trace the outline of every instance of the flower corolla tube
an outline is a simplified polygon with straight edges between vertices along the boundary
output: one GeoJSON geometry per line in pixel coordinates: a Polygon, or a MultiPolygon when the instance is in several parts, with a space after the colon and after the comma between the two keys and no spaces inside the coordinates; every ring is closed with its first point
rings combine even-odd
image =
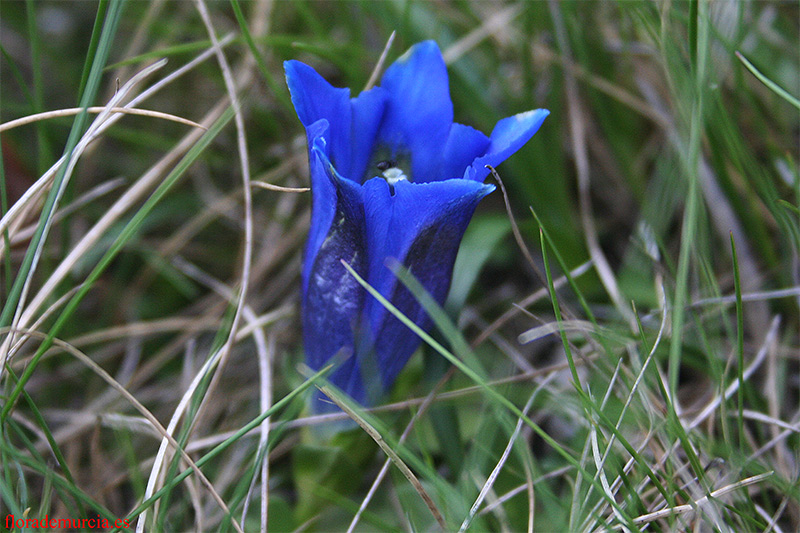
{"type": "MultiPolygon", "coordinates": [[[[363,288],[342,264],[342,259],[407,317],[426,331],[431,327],[431,319],[386,264],[391,257],[408,269],[440,305],[446,298],[460,241],[479,201],[496,188],[483,182],[489,172],[485,165],[497,166],[532,138],[549,112],[540,108],[499,120],[490,136],[454,121],[446,65],[435,41],[417,43],[385,71],[379,85],[351,98],[349,89],[334,88],[311,67],[294,59],[285,63],[286,78],[297,115],[306,129],[312,194],[312,216],[302,271],[302,327],[307,366],[317,371],[333,360],[338,363],[327,379],[362,405],[371,405],[389,389],[421,340],[363,288]]],[[[311,406],[318,413],[338,409],[322,399],[318,393],[311,406]]]]}

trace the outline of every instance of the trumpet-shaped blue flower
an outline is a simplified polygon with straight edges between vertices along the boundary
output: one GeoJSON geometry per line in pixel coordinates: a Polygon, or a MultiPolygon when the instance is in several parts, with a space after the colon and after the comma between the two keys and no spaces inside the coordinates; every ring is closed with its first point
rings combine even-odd
{"type": "MultiPolygon", "coordinates": [[[[297,61],[286,61],[285,68],[292,101],[307,134],[312,191],[312,216],[302,273],[302,321],[307,365],[318,370],[336,356],[342,361],[329,376],[330,381],[363,405],[374,402],[393,383],[421,340],[366,292],[340,263],[344,260],[409,318],[424,329],[430,328],[430,319],[386,264],[387,258],[395,258],[409,270],[440,305],[447,296],[458,245],[479,201],[496,187],[482,183],[488,173],[485,165],[497,166],[525,144],[539,128],[549,111],[539,109],[500,120],[489,137],[471,127],[454,123],[445,64],[436,42],[428,41],[417,44],[386,70],[379,85],[351,99],[349,89],[334,88],[309,66],[297,61]]],[[[314,403],[315,410],[331,410],[317,399],[314,403]]]]}

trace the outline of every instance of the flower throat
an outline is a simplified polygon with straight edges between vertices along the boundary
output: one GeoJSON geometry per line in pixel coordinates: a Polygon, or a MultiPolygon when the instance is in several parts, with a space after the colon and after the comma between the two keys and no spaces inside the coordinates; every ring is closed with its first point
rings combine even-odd
{"type": "Polygon", "coordinates": [[[393,193],[395,185],[400,181],[412,181],[411,164],[411,158],[407,153],[390,150],[384,146],[376,149],[371,159],[371,163],[367,169],[367,174],[364,179],[365,181],[375,177],[382,177],[388,184],[393,193]]]}

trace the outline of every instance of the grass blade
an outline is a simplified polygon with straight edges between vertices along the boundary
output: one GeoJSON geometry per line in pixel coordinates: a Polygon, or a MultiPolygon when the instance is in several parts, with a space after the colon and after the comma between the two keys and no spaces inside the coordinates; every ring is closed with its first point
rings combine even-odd
{"type": "Polygon", "coordinates": [[[736,50],[736,56],[755,77],[779,96],[795,107],[800,111],[800,99],[792,95],[787,91],[771,80],[762,73],[740,52],[736,50]]]}

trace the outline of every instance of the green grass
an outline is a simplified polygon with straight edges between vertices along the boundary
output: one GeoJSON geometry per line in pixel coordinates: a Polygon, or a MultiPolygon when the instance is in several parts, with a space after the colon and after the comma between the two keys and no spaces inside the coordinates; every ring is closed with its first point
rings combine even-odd
{"type": "Polygon", "coordinates": [[[190,120],[202,128],[162,118],[90,112],[42,119],[2,131],[0,253],[0,454],[0,531],[7,516],[140,521],[148,530],[395,531],[546,531],[643,530],[794,531],[800,529],[799,440],[800,227],[798,3],[794,2],[499,2],[477,1],[293,2],[237,1],[202,4],[107,1],[97,2],[0,2],[0,124],[58,109],[128,104],[190,120]],[[331,391],[349,414],[310,417],[304,399],[325,379],[304,369],[299,314],[299,275],[310,204],[305,141],[283,80],[283,60],[305,60],[339,87],[364,88],[393,30],[390,63],[417,40],[436,39],[447,57],[456,120],[488,132],[498,119],[539,106],[552,111],[539,133],[498,170],[508,192],[508,212],[500,188],[481,203],[464,240],[448,302],[440,309],[402,268],[396,273],[437,323],[382,405],[366,410],[331,391]],[[226,69],[238,93],[232,107],[226,69]],[[265,189],[247,180],[295,189],[265,189]],[[337,433],[348,415],[358,421],[337,433]],[[213,53],[220,39],[225,64],[213,53]]]}

